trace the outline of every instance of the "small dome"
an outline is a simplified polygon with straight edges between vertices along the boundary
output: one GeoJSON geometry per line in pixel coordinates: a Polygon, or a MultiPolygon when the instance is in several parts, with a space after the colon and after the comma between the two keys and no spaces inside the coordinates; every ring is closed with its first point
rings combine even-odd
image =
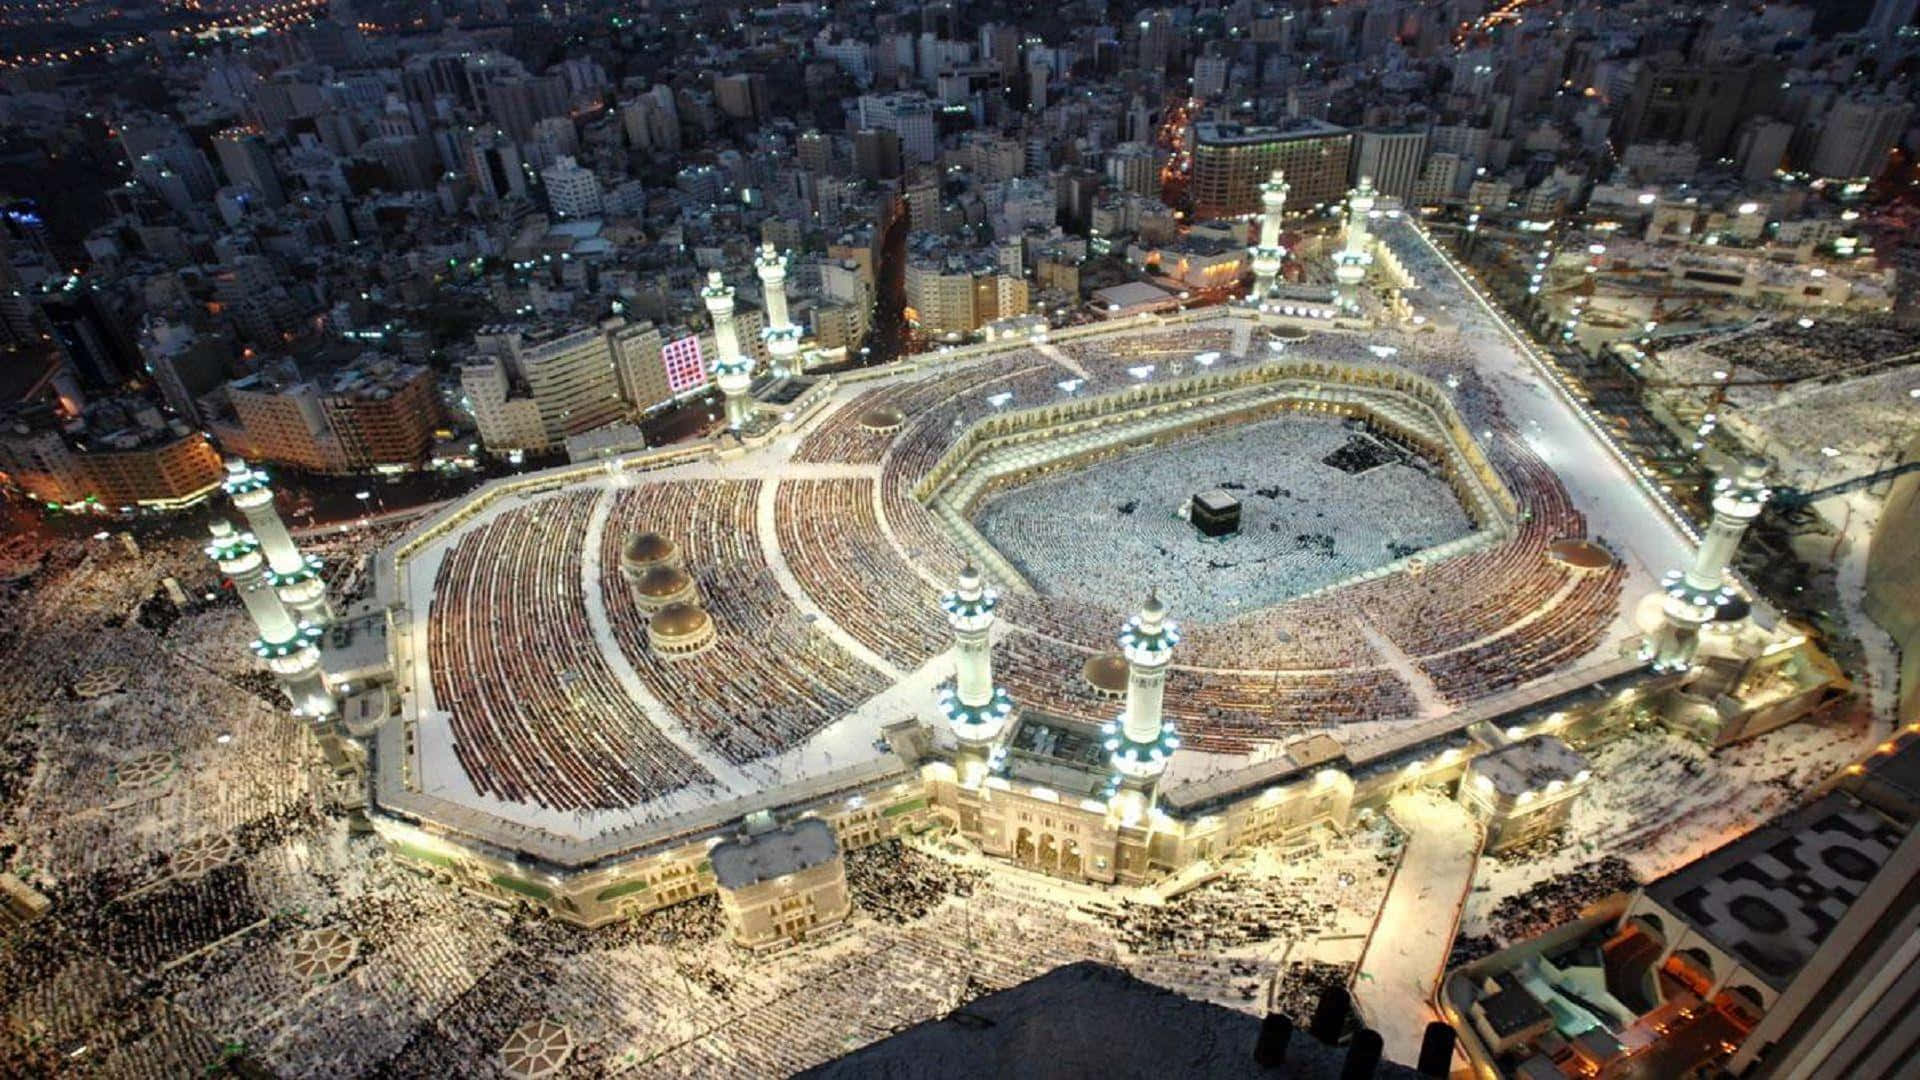
{"type": "Polygon", "coordinates": [[[1109,652],[1092,656],[1083,665],[1082,676],[1094,690],[1109,694],[1121,694],[1126,691],[1129,671],[1127,662],[1121,654],[1109,652]]]}
{"type": "Polygon", "coordinates": [[[1272,338],[1282,341],[1293,342],[1305,340],[1311,336],[1309,331],[1304,328],[1295,326],[1280,326],[1273,329],[1270,333],[1272,338]]]}
{"type": "Polygon", "coordinates": [[[1611,566],[1614,560],[1612,554],[1604,547],[1590,540],[1578,539],[1562,539],[1549,544],[1549,552],[1555,560],[1581,570],[1602,570],[1611,566]]]}
{"type": "Polygon", "coordinates": [[[897,429],[904,423],[905,417],[901,411],[891,406],[880,406],[869,410],[862,414],[859,421],[860,425],[868,430],[885,432],[897,429]]]}
{"type": "Polygon", "coordinates": [[[673,542],[655,532],[648,531],[637,534],[628,540],[623,551],[622,560],[630,564],[645,565],[666,561],[674,556],[676,548],[673,542]]]}
{"type": "Polygon", "coordinates": [[[635,587],[644,595],[655,597],[671,596],[685,589],[690,582],[688,575],[679,569],[664,565],[656,565],[647,570],[638,580],[635,587]]]}
{"type": "Polygon", "coordinates": [[[650,633],[673,640],[692,637],[704,631],[710,622],[708,614],[702,608],[686,603],[675,603],[665,607],[655,614],[650,624],[650,633]]]}

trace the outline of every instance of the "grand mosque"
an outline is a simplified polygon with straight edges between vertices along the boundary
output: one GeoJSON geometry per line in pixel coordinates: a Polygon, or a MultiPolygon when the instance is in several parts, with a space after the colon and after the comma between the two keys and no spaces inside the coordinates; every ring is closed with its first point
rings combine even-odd
{"type": "Polygon", "coordinates": [[[1718,746],[1809,716],[1849,691],[1833,662],[1748,588],[1734,567],[1742,535],[1768,499],[1765,462],[1727,462],[1704,533],[1693,530],[1485,308],[1419,228],[1360,181],[1336,235],[1308,254],[1283,244],[1287,183],[1278,172],[1264,185],[1248,296],[1231,305],[1070,327],[828,375],[800,371],[778,253],[760,256],[772,365],[756,372],[734,329],[734,293],[715,273],[704,292],[720,354],[711,367],[726,429],[715,437],[500,479],[426,516],[376,559],[374,597],[338,611],[279,517],[267,476],[235,461],[225,488],[241,520],[215,523],[206,551],[236,587],[259,634],[253,649],[360,795],[359,818],[423,875],[587,927],[716,892],[736,941],[757,949],[829,932],[850,912],[844,852],[941,825],[979,854],[1075,881],[1132,886],[1193,873],[1237,847],[1363,820],[1408,787],[1443,788],[1472,812],[1491,851],[1558,829],[1593,772],[1581,748],[1612,727],[1661,723],[1718,746]],[[1286,284],[1281,267],[1309,255],[1331,269],[1331,284],[1286,284]]]}

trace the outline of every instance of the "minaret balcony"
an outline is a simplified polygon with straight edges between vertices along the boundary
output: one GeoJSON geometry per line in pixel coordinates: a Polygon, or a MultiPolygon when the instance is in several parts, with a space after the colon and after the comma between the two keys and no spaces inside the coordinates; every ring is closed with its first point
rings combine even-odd
{"type": "Polygon", "coordinates": [[[940,688],[936,699],[943,716],[957,737],[968,742],[986,742],[997,738],[1005,729],[1013,713],[1013,702],[1004,687],[995,686],[987,702],[977,705],[968,705],[960,700],[953,685],[949,683],[940,688]]]}

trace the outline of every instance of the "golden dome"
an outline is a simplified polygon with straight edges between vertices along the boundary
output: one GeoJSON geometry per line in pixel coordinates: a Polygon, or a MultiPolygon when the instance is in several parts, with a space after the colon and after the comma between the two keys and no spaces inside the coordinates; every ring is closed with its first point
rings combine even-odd
{"type": "Polygon", "coordinates": [[[671,639],[682,639],[696,636],[705,630],[711,621],[709,615],[701,608],[689,603],[674,603],[666,606],[653,616],[650,625],[651,634],[671,639]]]}
{"type": "Polygon", "coordinates": [[[676,568],[664,565],[655,565],[647,570],[638,579],[635,586],[641,594],[652,597],[662,597],[674,595],[685,589],[691,581],[688,575],[676,568]]]}
{"type": "Polygon", "coordinates": [[[1552,558],[1564,564],[1583,570],[1603,570],[1611,566],[1614,561],[1612,554],[1605,547],[1590,540],[1578,539],[1561,539],[1550,544],[1549,551],[1552,558]]]}
{"type": "Polygon", "coordinates": [[[671,559],[677,550],[673,542],[655,532],[647,531],[635,535],[627,541],[622,554],[622,561],[634,565],[650,565],[671,559]]]}
{"type": "Polygon", "coordinates": [[[1082,667],[1082,677],[1095,690],[1111,694],[1121,694],[1127,690],[1129,669],[1126,659],[1118,653],[1107,652],[1096,655],[1088,659],[1082,667]]]}
{"type": "Polygon", "coordinates": [[[905,415],[896,408],[888,406],[880,406],[869,410],[860,417],[859,422],[862,427],[875,431],[890,431],[898,428],[904,423],[905,415]]]}

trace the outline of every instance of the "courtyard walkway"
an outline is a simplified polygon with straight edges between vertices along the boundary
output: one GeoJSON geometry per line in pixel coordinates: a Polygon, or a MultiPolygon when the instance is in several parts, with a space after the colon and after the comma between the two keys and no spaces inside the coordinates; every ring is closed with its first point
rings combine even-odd
{"type": "Polygon", "coordinates": [[[1471,886],[1481,843],[1481,829],[1461,805],[1428,792],[1411,792],[1392,799],[1388,814],[1410,837],[1352,986],[1356,1003],[1368,1026],[1382,1034],[1386,1058],[1403,1063],[1416,1060],[1427,1023],[1439,1017],[1430,1004],[1450,950],[1466,895],[1471,886]]]}

